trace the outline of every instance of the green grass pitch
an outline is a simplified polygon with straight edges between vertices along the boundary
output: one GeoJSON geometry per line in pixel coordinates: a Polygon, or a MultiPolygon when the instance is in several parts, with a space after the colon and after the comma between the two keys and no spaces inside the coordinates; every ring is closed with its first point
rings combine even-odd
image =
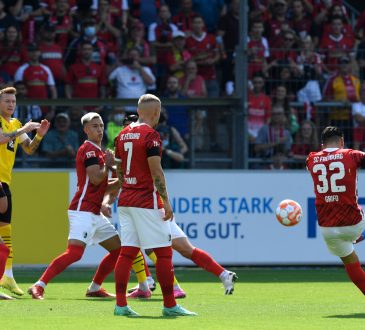
{"type": "MultiPolygon", "coordinates": [[[[176,268],[176,274],[182,286],[187,293],[187,298],[178,301],[183,306],[198,313],[197,317],[166,318],[161,316],[162,296],[158,286],[150,300],[130,300],[129,304],[143,316],[137,319],[113,316],[114,300],[106,300],[88,299],[83,296],[94,272],[89,269],[69,269],[51,282],[47,289],[44,301],[34,301],[28,296],[11,301],[0,301],[0,329],[49,329],[53,330],[60,329],[139,329],[143,330],[160,329],[283,329],[365,329],[365,298],[348,279],[343,268],[294,269],[244,268],[235,269],[239,277],[234,294],[225,297],[220,281],[210,274],[198,269],[176,268]]],[[[15,273],[18,283],[25,291],[40,274],[40,270],[19,269],[15,273]]],[[[113,278],[109,277],[104,286],[108,290],[114,290],[113,278]]]]}

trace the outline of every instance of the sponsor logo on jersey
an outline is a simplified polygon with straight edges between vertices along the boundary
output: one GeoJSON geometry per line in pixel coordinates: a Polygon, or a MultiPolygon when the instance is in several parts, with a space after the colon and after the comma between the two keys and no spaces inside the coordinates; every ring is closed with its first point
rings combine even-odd
{"type": "Polygon", "coordinates": [[[86,156],[87,158],[91,158],[96,157],[95,151],[88,151],[90,152],[86,152],[86,156]]]}
{"type": "Polygon", "coordinates": [[[15,142],[14,140],[10,140],[7,144],[7,150],[12,151],[10,152],[14,152],[14,146],[15,142]]]}

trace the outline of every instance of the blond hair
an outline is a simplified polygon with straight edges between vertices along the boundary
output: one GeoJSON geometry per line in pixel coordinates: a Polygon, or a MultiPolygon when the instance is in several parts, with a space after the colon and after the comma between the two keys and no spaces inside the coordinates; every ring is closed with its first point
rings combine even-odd
{"type": "Polygon", "coordinates": [[[16,90],[14,87],[7,87],[0,90],[0,97],[4,94],[11,94],[15,95],[17,91],[16,90]]]}
{"type": "Polygon", "coordinates": [[[148,103],[152,102],[156,102],[160,104],[162,104],[161,103],[160,99],[156,96],[152,94],[145,94],[141,96],[138,101],[138,106],[148,103]]]}
{"type": "Polygon", "coordinates": [[[102,119],[99,113],[94,112],[90,112],[86,114],[81,118],[81,124],[84,126],[89,122],[94,119],[97,118],[101,119],[102,121],[102,119]]]}

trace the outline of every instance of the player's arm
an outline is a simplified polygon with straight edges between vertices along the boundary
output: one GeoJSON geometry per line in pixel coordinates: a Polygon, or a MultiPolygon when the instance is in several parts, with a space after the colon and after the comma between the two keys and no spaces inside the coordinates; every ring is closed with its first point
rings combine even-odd
{"type": "Polygon", "coordinates": [[[116,161],[116,174],[119,181],[119,185],[121,186],[122,185],[124,181],[124,177],[122,165],[121,160],[116,158],[115,163],[116,161]]]}
{"type": "Polygon", "coordinates": [[[0,183],[0,213],[5,213],[8,207],[8,200],[4,190],[3,189],[1,182],[0,183]]]}
{"type": "Polygon", "coordinates": [[[114,161],[114,155],[111,151],[107,150],[105,156],[105,164],[102,166],[100,166],[99,162],[97,157],[92,157],[85,160],[86,171],[91,183],[95,185],[99,185],[101,183],[107,178],[109,170],[113,165],[114,161]]]}
{"type": "Polygon", "coordinates": [[[50,124],[47,119],[46,121],[45,119],[41,121],[41,122],[36,134],[32,140],[25,134],[20,144],[24,152],[28,154],[29,155],[33,154],[38,148],[44,136],[48,131],[50,124]]]}
{"type": "Polygon", "coordinates": [[[15,138],[39,128],[41,124],[36,122],[31,122],[31,121],[27,123],[22,127],[14,131],[5,133],[0,129],[0,144],[4,144],[7,143],[15,138]]]}
{"type": "Polygon", "coordinates": [[[157,190],[163,201],[164,205],[165,213],[164,220],[169,220],[173,218],[173,213],[171,205],[169,200],[168,195],[164,173],[161,164],[161,160],[160,156],[155,155],[157,156],[152,156],[148,157],[148,163],[152,178],[153,178],[154,184],[157,190]]]}
{"type": "Polygon", "coordinates": [[[112,212],[111,205],[114,203],[118,196],[120,187],[119,180],[116,178],[111,178],[113,179],[109,179],[107,188],[103,198],[101,209],[101,211],[106,217],[111,218],[112,212]]]}

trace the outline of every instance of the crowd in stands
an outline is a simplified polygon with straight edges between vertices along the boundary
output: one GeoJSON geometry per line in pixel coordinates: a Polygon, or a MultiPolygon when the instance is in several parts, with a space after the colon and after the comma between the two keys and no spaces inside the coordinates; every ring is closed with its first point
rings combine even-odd
{"type": "MultiPolygon", "coordinates": [[[[148,91],[164,98],[182,98],[227,97],[234,96],[236,46],[239,42],[239,0],[0,0],[0,88],[13,84],[18,90],[18,98],[68,98],[137,98],[148,91]]],[[[349,147],[365,149],[365,88],[362,84],[365,78],[365,11],[353,23],[342,0],[249,0],[249,30],[247,48],[249,88],[248,99],[248,127],[250,159],[264,159],[269,161],[267,168],[303,167],[305,155],[320,148],[318,134],[321,128],[330,124],[339,126],[344,130],[349,147]],[[342,106],[324,108],[314,106],[318,101],[345,102],[342,106]],[[292,107],[293,102],[299,102],[302,106],[292,107]]],[[[83,107],[59,108],[30,106],[18,106],[16,116],[23,121],[48,118],[54,126],[42,143],[41,153],[51,159],[72,158],[84,137],[78,120],[87,111],[99,111],[104,118],[107,136],[105,144],[112,147],[114,137],[122,126],[123,118],[136,112],[136,107],[83,107]]],[[[161,121],[161,134],[168,137],[166,165],[170,167],[182,167],[188,150],[189,128],[189,109],[185,106],[167,106],[161,121]]],[[[193,127],[197,150],[220,151],[217,126],[223,111],[215,107],[194,111],[195,121],[193,127]]]]}

